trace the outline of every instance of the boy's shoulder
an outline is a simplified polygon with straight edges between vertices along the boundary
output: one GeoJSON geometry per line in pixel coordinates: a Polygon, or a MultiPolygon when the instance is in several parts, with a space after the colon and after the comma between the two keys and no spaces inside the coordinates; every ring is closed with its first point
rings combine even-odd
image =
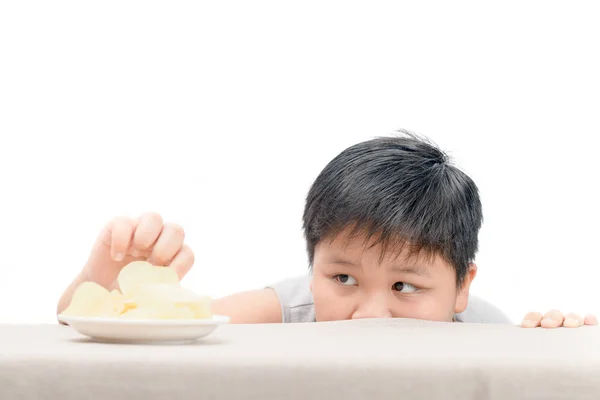
{"type": "MultiPolygon", "coordinates": [[[[267,287],[273,289],[276,293],[280,302],[282,313],[282,323],[308,322],[315,322],[314,302],[310,288],[311,275],[306,275],[285,279],[267,287]]],[[[469,304],[466,310],[462,313],[456,315],[457,319],[462,322],[469,323],[488,323],[511,324],[510,319],[498,308],[492,304],[476,296],[471,295],[469,299],[469,304]]]]}
{"type": "Polygon", "coordinates": [[[291,323],[314,322],[316,321],[313,298],[310,289],[311,275],[290,278],[280,281],[267,287],[275,291],[279,299],[281,307],[283,323],[291,323]]]}

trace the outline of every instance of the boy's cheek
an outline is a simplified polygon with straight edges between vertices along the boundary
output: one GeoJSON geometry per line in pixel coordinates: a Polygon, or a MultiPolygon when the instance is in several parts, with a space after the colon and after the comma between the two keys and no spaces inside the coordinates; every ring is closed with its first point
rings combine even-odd
{"type": "Polygon", "coordinates": [[[462,288],[464,289],[458,291],[456,295],[455,302],[454,312],[457,313],[461,313],[465,311],[468,306],[469,296],[469,292],[468,287],[466,288],[462,288]]]}
{"type": "Polygon", "coordinates": [[[451,305],[451,301],[434,297],[422,297],[412,302],[407,302],[399,305],[393,310],[394,318],[403,318],[425,320],[444,322],[451,322],[454,314],[451,305]]]}
{"type": "Polygon", "coordinates": [[[324,285],[320,285],[317,281],[311,285],[313,294],[315,314],[317,322],[322,321],[327,321],[346,320],[351,318],[352,312],[352,305],[348,298],[340,298],[336,295],[324,285]]]}
{"type": "Polygon", "coordinates": [[[341,304],[330,302],[320,302],[315,300],[315,305],[314,303],[316,322],[331,321],[336,321],[347,320],[351,319],[352,311],[348,309],[347,304],[341,304]]]}

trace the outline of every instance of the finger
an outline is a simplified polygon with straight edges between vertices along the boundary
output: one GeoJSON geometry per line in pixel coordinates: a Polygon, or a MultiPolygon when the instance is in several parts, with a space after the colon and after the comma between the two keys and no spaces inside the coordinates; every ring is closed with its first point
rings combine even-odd
{"type": "Polygon", "coordinates": [[[133,233],[133,225],[130,219],[123,217],[119,217],[114,219],[109,223],[108,228],[110,235],[111,257],[116,261],[121,261],[124,259],[131,242],[133,233]]]}
{"type": "Polygon", "coordinates": [[[521,324],[522,327],[527,328],[532,328],[539,327],[541,322],[543,318],[543,315],[539,312],[531,312],[527,314],[526,315],[521,324]]]}
{"type": "Polygon", "coordinates": [[[138,257],[144,255],[144,253],[150,250],[157,240],[161,233],[163,226],[163,221],[161,216],[156,213],[147,213],[140,216],[139,221],[134,235],[131,252],[133,256],[138,257]]]}
{"type": "Polygon", "coordinates": [[[551,310],[545,314],[541,322],[541,328],[557,328],[562,326],[564,321],[564,317],[562,313],[558,310],[551,310]]]}
{"type": "Polygon", "coordinates": [[[570,328],[574,328],[583,326],[584,322],[584,318],[579,315],[575,313],[570,313],[565,316],[565,318],[563,324],[564,327],[570,328]]]}
{"type": "Polygon", "coordinates": [[[587,325],[594,326],[598,325],[598,320],[596,316],[592,314],[587,314],[584,319],[584,324],[587,325]]]}
{"type": "Polygon", "coordinates": [[[152,252],[149,258],[150,262],[155,265],[169,265],[171,261],[180,250],[182,248],[184,240],[184,230],[179,225],[173,224],[165,224],[159,237],[154,245],[152,252]]]}
{"type": "Polygon", "coordinates": [[[180,280],[187,274],[194,264],[195,258],[194,254],[190,247],[184,244],[168,266],[176,270],[180,280]]]}

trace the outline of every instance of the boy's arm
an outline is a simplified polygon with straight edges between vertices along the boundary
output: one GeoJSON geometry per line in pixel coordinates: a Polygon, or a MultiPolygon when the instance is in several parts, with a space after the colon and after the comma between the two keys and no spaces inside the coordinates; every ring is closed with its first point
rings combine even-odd
{"type": "Polygon", "coordinates": [[[282,323],[282,314],[279,299],[275,291],[271,289],[259,289],[235,294],[214,300],[211,305],[212,314],[229,316],[233,324],[270,323],[282,323]]]}

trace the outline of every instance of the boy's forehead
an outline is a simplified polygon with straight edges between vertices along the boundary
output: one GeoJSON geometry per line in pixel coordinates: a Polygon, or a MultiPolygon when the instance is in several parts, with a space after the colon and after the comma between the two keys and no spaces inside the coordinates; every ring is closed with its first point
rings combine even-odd
{"type": "Polygon", "coordinates": [[[315,249],[316,253],[324,252],[331,255],[340,256],[358,257],[362,258],[367,254],[368,256],[375,255],[379,256],[379,262],[400,262],[423,263],[432,264],[441,256],[435,252],[414,244],[401,237],[390,236],[383,239],[381,233],[370,235],[364,230],[357,230],[350,228],[346,228],[334,234],[331,234],[324,237],[317,245],[315,249]]]}

